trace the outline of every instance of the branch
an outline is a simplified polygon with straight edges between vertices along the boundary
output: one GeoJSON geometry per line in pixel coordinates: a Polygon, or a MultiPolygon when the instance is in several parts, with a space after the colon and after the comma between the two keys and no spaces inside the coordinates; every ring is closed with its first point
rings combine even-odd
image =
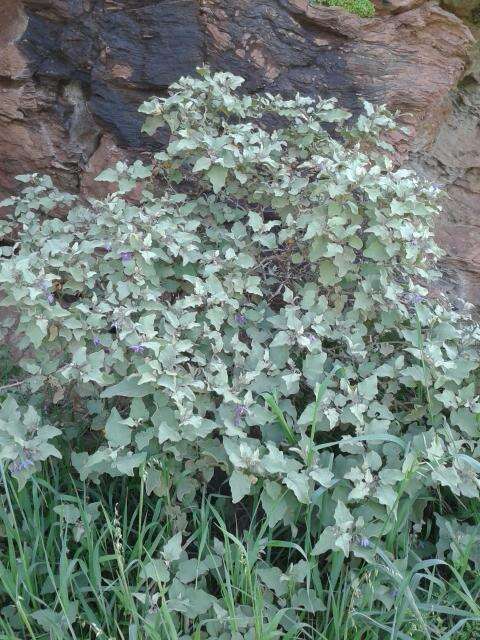
{"type": "Polygon", "coordinates": [[[16,387],[20,386],[30,380],[30,378],[28,379],[26,379],[12,383],[5,385],[0,387],[0,392],[16,387]]]}

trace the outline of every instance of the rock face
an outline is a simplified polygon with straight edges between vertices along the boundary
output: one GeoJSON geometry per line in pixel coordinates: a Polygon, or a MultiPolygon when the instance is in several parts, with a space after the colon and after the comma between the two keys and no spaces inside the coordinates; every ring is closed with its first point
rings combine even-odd
{"type": "Polygon", "coordinates": [[[444,264],[455,289],[465,298],[480,304],[480,250],[478,242],[480,231],[480,30],[472,29],[477,38],[477,43],[471,50],[471,62],[457,87],[447,97],[445,102],[448,106],[447,114],[440,126],[433,142],[416,156],[419,168],[430,177],[445,185],[448,196],[444,203],[444,215],[438,226],[437,237],[447,254],[444,264]]]}
{"type": "MultiPolygon", "coordinates": [[[[433,2],[422,0],[377,0],[377,16],[363,20],[340,9],[310,6],[307,0],[52,0],[0,0],[0,195],[15,189],[14,175],[33,171],[50,172],[63,187],[92,194],[99,187],[92,177],[108,164],[121,157],[160,145],[163,141],[142,136],[137,106],[148,96],[163,93],[168,85],[182,74],[194,73],[195,67],[208,62],[213,68],[231,71],[245,77],[247,91],[299,92],[337,97],[341,105],[358,113],[362,98],[388,104],[406,114],[403,120],[412,126],[410,136],[396,140],[399,155],[409,155],[420,169],[448,184],[451,196],[438,234],[448,250],[457,290],[480,302],[480,292],[475,290],[477,271],[480,275],[480,256],[472,233],[480,221],[479,107],[478,74],[471,64],[472,33],[460,18],[433,2]]],[[[457,0],[445,0],[446,9],[455,10],[458,2],[462,19],[465,5],[457,0]]]]}

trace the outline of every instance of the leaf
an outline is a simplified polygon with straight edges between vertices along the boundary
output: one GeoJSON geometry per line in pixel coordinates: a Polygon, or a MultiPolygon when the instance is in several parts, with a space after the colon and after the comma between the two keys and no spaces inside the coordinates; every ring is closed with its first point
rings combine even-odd
{"type": "Polygon", "coordinates": [[[291,472],[283,480],[284,484],[290,489],[292,490],[299,501],[304,504],[308,504],[309,502],[310,486],[309,488],[308,477],[304,474],[291,472]]]}
{"type": "Polygon", "coordinates": [[[335,509],[334,515],[335,521],[338,527],[343,530],[346,530],[351,528],[354,522],[354,518],[343,502],[339,500],[335,509]]]}
{"type": "Polygon", "coordinates": [[[130,168],[129,172],[132,177],[136,179],[144,179],[150,177],[152,174],[152,166],[145,166],[142,161],[136,160],[130,168]]]}
{"type": "Polygon", "coordinates": [[[388,254],[385,249],[384,245],[376,238],[372,238],[367,241],[367,245],[364,251],[364,256],[373,260],[378,261],[388,259],[388,254]]]}
{"type": "Polygon", "coordinates": [[[283,413],[278,403],[277,398],[273,395],[269,394],[265,394],[264,398],[267,404],[276,418],[283,431],[287,441],[291,444],[297,444],[297,437],[285,418],[283,413]]]}
{"type": "Polygon", "coordinates": [[[139,384],[140,376],[134,375],[126,378],[117,384],[107,388],[100,394],[100,398],[110,398],[118,396],[137,398],[143,397],[152,393],[153,393],[154,389],[153,385],[149,383],[139,384]]]}
{"type": "Polygon", "coordinates": [[[298,426],[307,426],[311,425],[315,417],[317,406],[317,402],[310,402],[306,407],[302,413],[299,417],[297,421],[298,426]]]}
{"type": "Polygon", "coordinates": [[[448,487],[455,493],[457,493],[458,487],[461,481],[459,476],[455,469],[451,467],[446,467],[442,465],[437,468],[432,472],[431,476],[433,481],[438,482],[442,485],[448,487]]]}
{"type": "Polygon", "coordinates": [[[248,476],[236,470],[234,470],[229,478],[229,482],[231,490],[232,496],[232,502],[237,503],[245,497],[250,491],[251,486],[252,482],[248,476]]]}
{"type": "Polygon", "coordinates": [[[131,443],[131,430],[129,425],[121,417],[117,409],[113,408],[107,421],[105,431],[109,442],[112,447],[124,447],[131,443]]]}
{"type": "Polygon", "coordinates": [[[332,261],[328,260],[324,260],[319,263],[318,269],[320,282],[326,286],[332,286],[337,282],[338,278],[337,270],[335,266],[332,261]]]}
{"type": "Polygon", "coordinates": [[[265,483],[265,487],[261,495],[261,503],[267,517],[268,526],[272,528],[283,518],[286,513],[288,504],[282,495],[282,489],[278,483],[266,480],[265,483]],[[276,491],[268,490],[273,487],[277,488],[276,491]]]}
{"type": "Polygon", "coordinates": [[[327,488],[331,487],[334,483],[333,482],[334,475],[329,469],[325,468],[318,468],[311,471],[309,475],[315,481],[321,485],[327,488]]]}
{"type": "Polygon", "coordinates": [[[134,470],[138,468],[145,462],[146,458],[146,452],[140,452],[136,453],[128,452],[127,454],[118,456],[116,460],[116,467],[120,473],[125,475],[132,476],[134,475],[134,470]]]}
{"type": "Polygon", "coordinates": [[[211,161],[210,158],[206,157],[201,157],[199,158],[198,158],[194,165],[192,169],[193,173],[196,173],[201,171],[205,171],[209,169],[211,165],[211,161]]]}
{"type": "Polygon", "coordinates": [[[214,306],[207,311],[206,316],[210,321],[216,330],[219,331],[225,319],[226,315],[223,309],[218,306],[214,306]]]}
{"type": "Polygon", "coordinates": [[[461,407],[450,412],[451,425],[457,426],[471,438],[478,438],[480,435],[480,425],[477,418],[478,414],[473,413],[472,411],[465,407],[461,407]]]}
{"type": "Polygon", "coordinates": [[[264,566],[257,569],[257,574],[265,585],[270,589],[274,591],[277,597],[280,597],[286,594],[288,590],[288,582],[287,578],[277,566],[264,566]]]}
{"type": "Polygon", "coordinates": [[[480,474],[480,462],[470,456],[463,454],[456,454],[456,458],[464,462],[472,467],[476,472],[480,474]]]}
{"type": "Polygon", "coordinates": [[[312,555],[315,556],[323,554],[329,551],[334,549],[337,536],[337,532],[335,527],[329,526],[324,529],[320,535],[317,541],[312,550],[312,555]]]}
{"type": "Polygon", "coordinates": [[[73,524],[80,519],[80,512],[78,508],[72,504],[66,503],[54,507],[54,512],[58,514],[68,524],[73,524]]]}
{"type": "Polygon", "coordinates": [[[283,394],[287,396],[292,395],[298,393],[299,389],[300,374],[296,372],[287,374],[281,376],[280,381],[281,379],[280,389],[283,394]]]}
{"type": "Polygon", "coordinates": [[[303,373],[309,385],[313,388],[318,381],[324,376],[324,371],[326,359],[327,357],[325,352],[320,354],[308,354],[303,361],[303,373]]]}
{"type": "Polygon", "coordinates": [[[320,598],[316,595],[314,590],[302,588],[295,592],[292,598],[292,608],[298,609],[299,608],[312,613],[326,611],[326,607],[320,598]]]}
{"type": "Polygon", "coordinates": [[[109,168],[107,168],[98,175],[95,179],[96,181],[117,182],[119,177],[117,172],[113,169],[109,168]]]}
{"type": "Polygon", "coordinates": [[[335,546],[341,549],[345,557],[348,557],[350,552],[351,535],[347,531],[337,536],[335,540],[335,546]]]}
{"type": "Polygon", "coordinates": [[[158,427],[157,432],[157,436],[159,444],[169,441],[173,442],[177,442],[181,441],[182,437],[181,433],[168,425],[166,422],[162,422],[158,427]]]}
{"type": "Polygon", "coordinates": [[[187,584],[196,580],[210,569],[207,563],[196,558],[190,558],[192,559],[185,560],[179,563],[178,570],[175,577],[183,583],[187,584]]]}
{"type": "Polygon", "coordinates": [[[186,618],[195,618],[205,614],[216,601],[214,597],[203,590],[198,588],[189,587],[185,587],[180,597],[168,600],[168,608],[175,611],[179,611],[185,614],[186,618]]]}
{"type": "Polygon", "coordinates": [[[141,574],[142,579],[145,580],[149,579],[157,582],[164,583],[169,581],[170,575],[169,571],[163,559],[153,559],[142,567],[141,574]]]}
{"type": "Polygon", "coordinates": [[[44,609],[39,609],[30,614],[32,619],[46,631],[50,633],[55,632],[60,635],[63,634],[63,625],[64,617],[62,613],[56,612],[49,608],[44,609]]]}
{"type": "Polygon", "coordinates": [[[391,486],[387,485],[380,485],[377,489],[375,494],[380,503],[392,509],[393,509],[397,501],[398,497],[396,492],[391,486]]]}
{"type": "Polygon", "coordinates": [[[143,421],[149,418],[149,412],[146,407],[143,401],[138,398],[134,398],[130,406],[130,410],[129,417],[135,420],[143,421]]]}
{"type": "Polygon", "coordinates": [[[162,555],[166,562],[169,563],[173,561],[179,560],[182,552],[182,535],[180,531],[171,538],[168,541],[164,546],[162,553],[162,555]]]}
{"type": "Polygon", "coordinates": [[[270,474],[285,474],[298,472],[302,467],[301,463],[287,455],[286,455],[272,443],[267,443],[268,454],[262,458],[261,462],[266,471],[270,474]]]}
{"type": "Polygon", "coordinates": [[[207,174],[208,177],[212,185],[215,194],[219,192],[225,185],[228,169],[217,164],[211,167],[207,174]]]}
{"type": "Polygon", "coordinates": [[[377,376],[374,374],[363,380],[358,384],[358,391],[360,395],[367,400],[373,400],[376,396],[378,392],[377,384],[378,382],[377,376]]]}

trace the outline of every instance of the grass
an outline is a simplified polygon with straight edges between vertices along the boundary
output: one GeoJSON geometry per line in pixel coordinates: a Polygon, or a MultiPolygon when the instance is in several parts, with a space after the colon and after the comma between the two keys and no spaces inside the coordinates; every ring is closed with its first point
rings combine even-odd
{"type": "MultiPolygon", "coordinates": [[[[466,566],[455,568],[439,560],[412,559],[407,537],[399,530],[395,548],[405,550],[404,558],[379,550],[374,563],[345,563],[341,554],[334,554],[323,564],[308,554],[307,529],[299,527],[295,543],[289,530],[268,528],[255,504],[250,519],[232,511],[223,495],[206,497],[200,507],[183,513],[169,509],[168,499],[145,495],[143,483],[128,478],[87,487],[56,466],[46,465],[43,472],[18,493],[15,483],[3,474],[3,493],[0,504],[0,639],[86,639],[159,640],[244,637],[259,640],[278,638],[332,640],[350,640],[475,638],[480,620],[480,576],[473,575],[466,566]],[[200,615],[189,615],[167,590],[163,576],[151,570],[176,531],[182,531],[182,553],[191,560],[184,565],[198,574],[185,587],[190,595],[203,588],[216,604],[200,615]],[[303,571],[308,599],[322,604],[317,611],[308,611],[295,600],[295,581],[303,571]],[[289,576],[285,589],[278,587],[289,576]],[[202,574],[205,563],[211,568],[202,574]]],[[[174,560],[167,566],[173,573],[174,560]]]]}
{"type": "Polygon", "coordinates": [[[337,7],[342,8],[349,12],[365,18],[373,17],[375,14],[375,8],[371,0],[314,0],[314,3],[318,5],[323,5],[331,7],[337,7]]]}

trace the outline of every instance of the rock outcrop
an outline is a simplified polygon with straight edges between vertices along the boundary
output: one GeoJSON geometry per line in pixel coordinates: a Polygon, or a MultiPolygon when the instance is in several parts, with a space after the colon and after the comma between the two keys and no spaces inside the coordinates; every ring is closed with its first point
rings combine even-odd
{"type": "Polygon", "coordinates": [[[410,157],[421,170],[448,185],[449,194],[438,236],[448,250],[454,284],[459,292],[479,302],[480,255],[473,236],[480,219],[479,74],[472,62],[473,35],[462,19],[472,18],[473,5],[466,11],[464,2],[456,17],[457,0],[444,0],[445,8],[426,0],[377,0],[377,16],[365,20],[338,9],[312,6],[305,0],[2,0],[0,11],[0,195],[15,189],[14,175],[33,171],[50,172],[63,187],[92,194],[98,187],[92,177],[113,160],[162,144],[161,138],[151,139],[140,133],[141,120],[136,107],[148,96],[164,93],[167,86],[180,75],[192,73],[202,63],[246,77],[246,91],[299,92],[337,97],[341,105],[358,113],[363,98],[399,109],[410,126],[410,135],[396,139],[399,154],[410,157]]]}

